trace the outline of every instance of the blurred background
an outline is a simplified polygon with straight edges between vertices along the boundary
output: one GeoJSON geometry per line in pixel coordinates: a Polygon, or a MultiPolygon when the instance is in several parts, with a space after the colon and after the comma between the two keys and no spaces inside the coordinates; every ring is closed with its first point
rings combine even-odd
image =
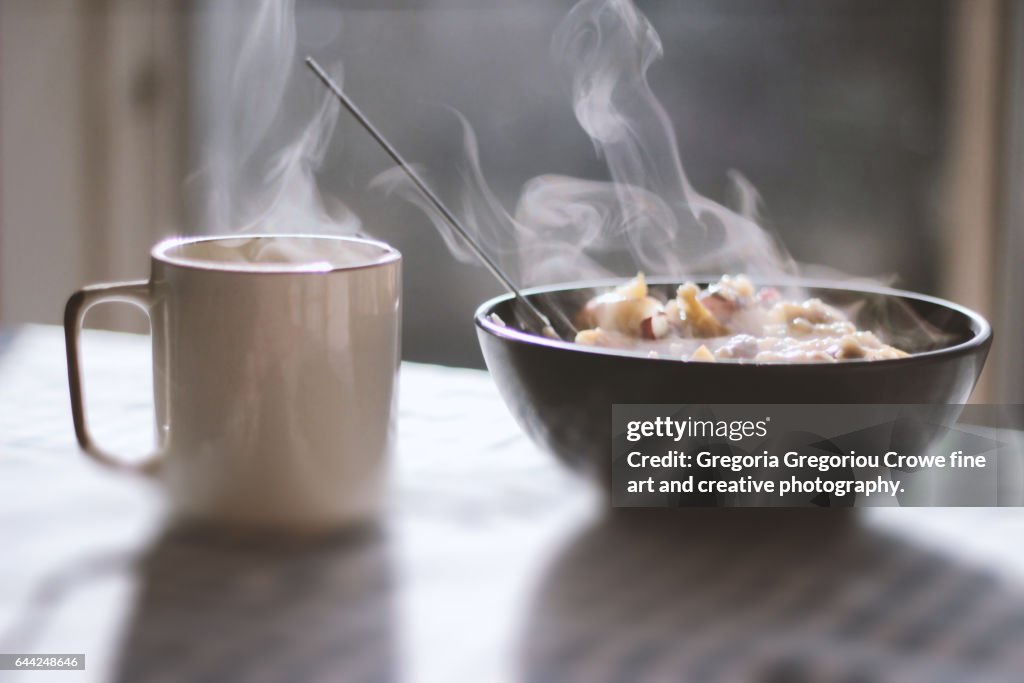
{"type": "MultiPolygon", "coordinates": [[[[1024,191],[1024,3],[1011,0],[641,0],[636,2],[660,33],[665,55],[649,72],[652,87],[672,116],[684,165],[698,191],[725,200],[730,169],[742,171],[764,198],[764,217],[798,259],[956,300],[988,315],[997,328],[997,340],[978,399],[1024,403],[1024,364],[1017,354],[1024,332],[1014,293],[1024,290],[1024,191]]],[[[86,283],[144,277],[150,245],[165,235],[210,230],[193,185],[219,129],[231,124],[232,72],[259,4],[242,0],[1,0],[0,5],[0,324],[58,323],[67,294],[86,283]]],[[[297,0],[295,52],[344,65],[345,87],[407,158],[424,164],[442,196],[458,197],[461,132],[446,104],[462,112],[476,129],[484,173],[499,199],[511,210],[525,180],[546,172],[604,179],[607,172],[573,115],[568,78],[550,58],[551,33],[573,3],[531,0],[509,3],[492,0],[297,0]]],[[[354,124],[342,114],[316,176],[321,193],[352,208],[367,232],[395,244],[405,255],[405,358],[454,365],[483,366],[470,320],[476,305],[499,291],[485,271],[455,261],[419,210],[367,185],[391,164],[354,124]]],[[[304,127],[319,101],[319,85],[296,63],[283,113],[304,127]]],[[[118,310],[90,316],[94,326],[145,330],[142,315],[118,310]]]]}

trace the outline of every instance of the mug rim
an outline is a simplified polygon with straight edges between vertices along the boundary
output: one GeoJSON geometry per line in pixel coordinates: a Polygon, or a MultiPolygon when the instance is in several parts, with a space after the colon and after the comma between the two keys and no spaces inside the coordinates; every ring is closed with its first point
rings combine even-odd
{"type": "Polygon", "coordinates": [[[305,233],[270,232],[266,233],[246,233],[194,236],[179,235],[166,238],[154,245],[150,252],[151,260],[167,265],[185,269],[251,275],[327,274],[338,272],[356,271],[384,266],[401,260],[401,254],[397,249],[383,241],[362,236],[332,235],[305,233]],[[348,265],[316,263],[259,263],[221,262],[174,256],[168,253],[172,248],[208,242],[247,239],[264,239],[268,238],[299,238],[364,244],[380,249],[380,255],[368,262],[348,265]]]}

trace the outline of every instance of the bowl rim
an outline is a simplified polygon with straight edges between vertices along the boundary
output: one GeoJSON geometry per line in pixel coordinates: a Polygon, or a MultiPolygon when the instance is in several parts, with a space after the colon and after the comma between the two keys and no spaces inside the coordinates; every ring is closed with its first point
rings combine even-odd
{"type": "MultiPolygon", "coordinates": [[[[986,318],[972,309],[939,297],[867,283],[846,283],[834,280],[798,277],[762,279],[751,277],[756,286],[798,285],[808,288],[897,297],[933,304],[962,314],[970,321],[974,334],[970,339],[948,347],[910,354],[901,358],[869,360],[853,359],[835,363],[805,362],[786,363],[774,362],[757,362],[735,359],[721,359],[714,362],[690,361],[668,357],[652,357],[645,352],[587,346],[561,340],[538,336],[493,322],[489,317],[495,307],[516,298],[514,294],[506,293],[490,298],[479,305],[474,314],[475,325],[492,336],[518,343],[585,354],[639,359],[650,362],[684,363],[692,362],[707,366],[777,369],[796,366],[822,368],[835,368],[905,364],[932,357],[947,355],[956,355],[987,344],[992,338],[992,327],[986,318]]],[[[544,285],[519,289],[526,296],[601,287],[613,287],[628,282],[631,278],[619,277],[544,285]]],[[[674,285],[684,280],[676,277],[647,277],[647,283],[655,285],[674,285]]],[[[715,282],[720,276],[705,276],[683,278],[698,283],[715,282]]]]}

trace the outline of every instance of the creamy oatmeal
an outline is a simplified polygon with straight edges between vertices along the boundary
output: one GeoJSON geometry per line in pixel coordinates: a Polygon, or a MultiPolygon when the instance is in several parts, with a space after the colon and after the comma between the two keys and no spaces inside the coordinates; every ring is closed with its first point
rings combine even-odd
{"type": "Polygon", "coordinates": [[[679,287],[674,298],[665,303],[650,295],[643,274],[638,274],[633,280],[611,291],[591,299],[580,312],[576,321],[580,329],[575,341],[584,345],[645,351],[653,356],[712,362],[725,359],[765,363],[827,363],[848,360],[876,360],[905,357],[906,352],[886,344],[870,331],[859,330],[842,312],[816,298],[796,302],[783,299],[778,290],[771,287],[756,288],[745,276],[727,276],[703,289],[690,281],[679,287]]]}

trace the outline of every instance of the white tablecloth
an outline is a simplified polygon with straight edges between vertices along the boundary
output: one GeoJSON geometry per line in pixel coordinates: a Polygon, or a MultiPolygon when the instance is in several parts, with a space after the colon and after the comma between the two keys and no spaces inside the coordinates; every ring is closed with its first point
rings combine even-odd
{"type": "MultiPolygon", "coordinates": [[[[872,509],[849,521],[816,510],[798,517],[747,511],[653,511],[647,515],[607,515],[589,488],[527,442],[509,416],[485,372],[411,364],[402,366],[400,436],[388,513],[380,529],[311,545],[164,528],[161,495],[151,484],[105,471],[76,452],[68,405],[62,333],[57,328],[25,327],[0,338],[0,652],[86,653],[85,672],[0,672],[0,681],[165,681],[577,681],[1024,680],[1024,601],[1017,587],[1024,578],[1024,512],[1017,510],[872,509]]],[[[85,340],[86,391],[96,438],[111,450],[145,453],[152,427],[147,338],[96,332],[85,340]]]]}

